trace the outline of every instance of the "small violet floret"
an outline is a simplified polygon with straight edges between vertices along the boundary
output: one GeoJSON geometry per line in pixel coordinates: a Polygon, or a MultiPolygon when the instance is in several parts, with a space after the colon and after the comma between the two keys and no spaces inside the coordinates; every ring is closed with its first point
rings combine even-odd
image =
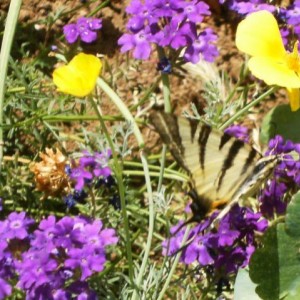
{"type": "Polygon", "coordinates": [[[68,24],[63,27],[63,31],[66,39],[69,44],[73,44],[74,43],[79,39],[84,42],[86,43],[90,43],[94,42],[97,38],[97,30],[101,29],[102,27],[102,20],[97,18],[88,18],[82,17],[78,19],[76,23],[68,24]]]}

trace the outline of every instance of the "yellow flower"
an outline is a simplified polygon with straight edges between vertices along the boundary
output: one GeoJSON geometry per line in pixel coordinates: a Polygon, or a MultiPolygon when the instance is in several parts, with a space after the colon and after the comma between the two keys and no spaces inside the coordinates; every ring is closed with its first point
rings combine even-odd
{"type": "Polygon", "coordinates": [[[97,78],[101,70],[102,65],[100,60],[96,56],[80,53],[73,58],[67,65],[59,67],[53,72],[53,80],[54,84],[58,87],[58,91],[69,94],[79,97],[84,97],[91,93],[95,87],[97,78]]]}
{"type": "Polygon", "coordinates": [[[238,25],[236,36],[236,45],[239,50],[251,56],[249,60],[249,68],[253,75],[262,80],[269,85],[276,85],[287,88],[290,100],[291,109],[294,111],[300,107],[299,97],[300,79],[300,59],[298,51],[298,42],[295,43],[293,50],[291,53],[285,50],[277,22],[273,15],[267,11],[259,11],[249,15],[242,21],[238,25]]]}

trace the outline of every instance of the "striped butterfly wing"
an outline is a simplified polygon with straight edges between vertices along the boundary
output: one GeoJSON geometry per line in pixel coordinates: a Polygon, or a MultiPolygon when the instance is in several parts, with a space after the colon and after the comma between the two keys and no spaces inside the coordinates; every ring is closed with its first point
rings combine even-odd
{"type": "MultiPolygon", "coordinates": [[[[190,194],[193,199],[193,203],[192,208],[194,215],[198,215],[199,220],[214,209],[223,207],[229,202],[234,200],[236,202],[242,196],[251,194],[268,175],[263,173],[269,165],[269,159],[268,161],[257,164],[260,160],[261,156],[255,149],[241,141],[197,121],[193,121],[183,118],[164,113],[155,113],[150,116],[150,120],[158,131],[164,143],[168,145],[172,154],[180,165],[190,173],[192,181],[192,189],[190,194]]],[[[271,159],[272,164],[268,170],[272,170],[274,158],[271,159]]]]}

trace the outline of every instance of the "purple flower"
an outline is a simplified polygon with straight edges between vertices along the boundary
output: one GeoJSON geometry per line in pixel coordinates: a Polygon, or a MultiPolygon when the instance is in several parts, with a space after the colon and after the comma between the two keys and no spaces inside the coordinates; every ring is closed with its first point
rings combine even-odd
{"type": "Polygon", "coordinates": [[[183,9],[182,13],[178,14],[177,18],[179,20],[177,21],[182,21],[186,19],[194,23],[200,23],[202,22],[205,15],[210,15],[210,12],[209,7],[205,2],[194,0],[195,1],[187,2],[183,2],[181,6],[183,9]]]}
{"type": "Polygon", "coordinates": [[[150,56],[151,50],[150,39],[150,35],[143,30],[140,30],[140,31],[134,34],[124,34],[118,41],[118,45],[122,46],[121,47],[121,52],[123,53],[128,51],[132,49],[134,50],[133,53],[134,58],[141,59],[148,59],[150,56]]]}
{"type": "MultiPolygon", "coordinates": [[[[78,297],[90,299],[96,299],[96,294],[90,290],[87,283],[77,282],[79,274],[82,280],[88,280],[93,274],[103,271],[106,260],[106,246],[117,243],[118,239],[115,235],[115,230],[108,228],[103,228],[103,223],[99,220],[90,221],[90,219],[81,217],[65,217],[57,221],[54,216],[50,216],[46,219],[41,221],[38,229],[34,231],[30,242],[30,246],[28,250],[23,252],[21,258],[15,262],[15,268],[19,278],[17,286],[24,290],[28,299],[71,299],[71,294],[77,293],[78,297]],[[73,284],[79,284],[76,293],[73,284]]],[[[0,265],[0,276],[2,276],[1,269],[1,262],[0,265]]]]}
{"type": "Polygon", "coordinates": [[[249,141],[249,135],[248,128],[243,126],[237,125],[232,125],[225,129],[224,133],[229,134],[229,135],[234,137],[238,139],[244,141],[242,142],[248,143],[249,141]]]}
{"type": "Polygon", "coordinates": [[[227,5],[230,9],[235,11],[239,13],[240,14],[244,15],[261,10],[266,10],[270,12],[275,12],[276,8],[274,5],[266,4],[265,2],[267,1],[259,0],[242,1],[240,0],[220,0],[220,3],[223,4],[227,5]]]}
{"type": "Polygon", "coordinates": [[[89,43],[94,42],[97,38],[97,33],[96,31],[102,28],[102,21],[101,19],[93,18],[88,18],[82,17],[77,20],[76,24],[69,24],[64,26],[63,29],[64,34],[66,39],[68,43],[72,44],[74,43],[80,38],[82,42],[89,43]]]}
{"type": "Polygon", "coordinates": [[[10,295],[11,295],[12,291],[12,289],[11,285],[8,284],[4,279],[0,278],[0,299],[4,299],[10,295]]]}
{"type": "Polygon", "coordinates": [[[200,60],[201,54],[205,60],[211,63],[218,54],[218,50],[212,42],[216,41],[217,36],[213,33],[212,29],[208,28],[204,30],[195,38],[195,39],[192,44],[187,47],[185,52],[184,54],[184,58],[188,61],[194,63],[196,63],[200,60]]]}
{"type": "Polygon", "coordinates": [[[76,24],[68,24],[63,27],[63,32],[65,36],[65,37],[69,44],[72,44],[76,42],[79,36],[79,32],[78,32],[76,24]]]}
{"type": "Polygon", "coordinates": [[[70,175],[69,175],[71,179],[75,181],[75,189],[78,195],[69,195],[65,201],[72,203],[74,199],[74,201],[78,201],[84,196],[81,191],[83,190],[85,186],[91,184],[94,179],[105,178],[103,179],[110,177],[112,173],[108,165],[108,161],[111,155],[111,150],[107,149],[101,153],[95,152],[93,154],[85,150],[79,160],[79,163],[77,167],[73,168],[69,171],[70,175]]]}
{"type": "Polygon", "coordinates": [[[291,140],[284,141],[281,136],[278,135],[269,141],[268,149],[265,154],[266,156],[271,155],[280,155],[280,161],[275,168],[273,178],[267,182],[265,188],[263,189],[259,198],[260,204],[260,209],[263,214],[271,218],[274,214],[281,215],[285,213],[287,204],[284,200],[284,197],[288,190],[292,190],[299,189],[300,183],[300,163],[299,158],[296,160],[293,156],[289,154],[292,150],[299,154],[300,144],[294,144],[291,140]]]}
{"type": "Polygon", "coordinates": [[[206,29],[201,32],[197,30],[204,17],[210,14],[209,7],[205,2],[196,0],[189,1],[167,0],[145,0],[144,2],[137,0],[132,0],[126,10],[131,16],[126,27],[130,32],[122,35],[118,42],[121,47],[121,52],[126,52],[132,49],[134,58],[141,59],[149,59],[151,52],[151,43],[165,48],[169,47],[178,51],[178,56],[181,49],[188,48],[184,56],[185,59],[193,63],[199,61],[201,55],[205,60],[212,61],[219,54],[214,44],[216,38],[211,29],[206,29]]]}
{"type": "Polygon", "coordinates": [[[289,25],[299,25],[300,23],[300,1],[298,0],[297,0],[285,10],[285,14],[286,20],[289,25]]]}
{"type": "Polygon", "coordinates": [[[68,257],[65,262],[65,266],[71,269],[79,268],[81,272],[81,280],[85,280],[89,277],[95,272],[101,272],[104,268],[104,264],[106,260],[104,251],[96,251],[91,247],[86,246],[82,248],[75,248],[71,249],[68,253],[68,257]]]}
{"type": "Polygon", "coordinates": [[[6,221],[6,231],[3,235],[8,239],[12,239],[16,238],[21,240],[26,238],[27,236],[28,238],[28,228],[32,223],[33,225],[33,220],[26,217],[26,216],[25,212],[16,213],[18,212],[12,212],[8,217],[6,221]]]}
{"type": "Polygon", "coordinates": [[[217,230],[212,228],[211,223],[217,214],[212,215],[190,230],[187,245],[183,246],[182,241],[185,231],[185,227],[183,227],[181,222],[170,230],[172,234],[170,239],[163,242],[163,255],[172,255],[182,250],[181,261],[186,264],[198,262],[200,267],[204,268],[208,267],[212,268],[214,274],[225,277],[232,273],[236,273],[239,267],[247,265],[251,255],[256,248],[255,235],[256,232],[264,232],[267,227],[267,221],[261,218],[263,216],[259,213],[253,213],[250,209],[240,207],[236,204],[223,219],[219,221],[217,230]]]}
{"type": "Polygon", "coordinates": [[[82,190],[87,183],[90,183],[93,178],[93,177],[92,173],[88,171],[84,168],[80,166],[81,167],[73,168],[70,175],[70,178],[76,182],[75,189],[75,190],[79,191],[82,190]]]}
{"type": "Polygon", "coordinates": [[[97,38],[97,32],[93,31],[90,27],[90,25],[87,19],[85,18],[79,18],[76,25],[77,30],[80,37],[83,42],[90,43],[96,40],[97,38]]]}

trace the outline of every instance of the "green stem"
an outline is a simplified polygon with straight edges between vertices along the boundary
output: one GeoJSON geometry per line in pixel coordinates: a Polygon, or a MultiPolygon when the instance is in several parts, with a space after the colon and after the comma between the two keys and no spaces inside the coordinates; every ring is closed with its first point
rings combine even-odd
{"type": "Polygon", "coordinates": [[[96,214],[96,202],[95,195],[92,189],[93,188],[89,188],[89,192],[91,199],[92,213],[92,217],[95,218],[96,214]]]}
{"type": "MultiPolygon", "coordinates": [[[[140,289],[140,285],[146,268],[149,257],[153,235],[155,214],[154,213],[154,205],[152,193],[150,174],[149,176],[148,162],[142,150],[141,152],[141,160],[143,167],[146,184],[148,196],[149,206],[149,224],[147,240],[145,252],[143,258],[141,267],[139,269],[139,273],[137,277],[136,283],[134,286],[134,290],[133,294],[132,299],[138,299],[138,289],[140,289]]],[[[133,127],[133,132],[135,136],[138,143],[140,149],[144,148],[144,141],[141,133],[131,113],[127,107],[117,94],[113,91],[110,87],[102,78],[97,78],[97,84],[110,98],[113,102],[118,108],[124,117],[133,127]]],[[[121,202],[122,206],[124,204],[121,202]]],[[[125,210],[125,203],[124,208],[125,210]]]]}
{"type": "MultiPolygon", "coordinates": [[[[161,77],[163,85],[164,108],[165,113],[171,113],[172,107],[171,109],[170,90],[170,85],[169,78],[168,74],[161,73],[161,77]]],[[[158,185],[158,189],[157,187],[158,192],[161,190],[164,173],[165,163],[167,150],[167,146],[164,144],[162,148],[161,161],[161,167],[159,180],[158,185]]],[[[158,47],[157,49],[159,57],[160,60],[164,58],[165,57],[165,53],[163,48],[162,47],[158,47]]]]}
{"type": "MultiPolygon", "coordinates": [[[[154,230],[154,223],[155,217],[154,204],[151,184],[147,160],[142,150],[140,157],[144,168],[145,178],[148,196],[149,206],[148,204],[149,210],[149,221],[148,234],[147,239],[146,246],[142,262],[136,282],[136,286],[139,288],[141,284],[148,262],[150,253],[154,230]]],[[[140,299],[137,290],[135,289],[133,294],[132,299],[140,299]]]]}
{"type": "Polygon", "coordinates": [[[22,0],[11,0],[5,26],[0,55],[0,172],[1,172],[3,156],[3,148],[4,144],[3,139],[3,110],[5,93],[6,85],[5,87],[9,58],[11,49],[15,32],[18,18],[20,9],[22,2],[22,0]]]}
{"type": "MultiPolygon", "coordinates": [[[[172,267],[170,271],[162,289],[160,292],[159,297],[158,295],[157,300],[162,300],[172,278],[173,274],[175,271],[180,258],[182,254],[181,250],[176,256],[173,262],[172,263],[172,267]]],[[[187,239],[188,235],[190,231],[190,226],[189,224],[186,228],[186,230],[182,240],[181,247],[183,247],[187,239]]]]}
{"type": "Polygon", "coordinates": [[[118,108],[126,120],[130,123],[133,128],[133,132],[137,140],[140,149],[144,147],[144,143],[142,135],[132,115],[125,104],[124,103],[120,98],[111,88],[103,79],[99,77],[97,80],[97,84],[109,97],[118,108]]]}
{"type": "Polygon", "coordinates": [[[116,180],[118,185],[121,204],[121,209],[122,215],[124,222],[124,227],[126,239],[126,249],[129,268],[129,279],[134,287],[134,276],[132,252],[131,240],[129,228],[129,223],[126,208],[125,196],[125,192],[123,183],[122,168],[119,162],[117,157],[117,153],[115,152],[114,145],[109,134],[97,105],[94,101],[92,97],[89,97],[90,102],[95,111],[97,115],[104,133],[107,140],[111,149],[114,163],[115,172],[116,180]]]}
{"type": "Polygon", "coordinates": [[[251,108],[258,104],[258,103],[271,94],[275,92],[278,88],[277,86],[273,87],[272,87],[267,91],[251,102],[243,108],[240,110],[230,118],[218,129],[223,130],[226,128],[230,125],[241,116],[247,112],[251,108]]]}
{"type": "Polygon", "coordinates": [[[107,6],[110,2],[110,0],[106,0],[97,7],[92,12],[88,14],[88,17],[91,17],[95,15],[98,11],[107,6]]]}

